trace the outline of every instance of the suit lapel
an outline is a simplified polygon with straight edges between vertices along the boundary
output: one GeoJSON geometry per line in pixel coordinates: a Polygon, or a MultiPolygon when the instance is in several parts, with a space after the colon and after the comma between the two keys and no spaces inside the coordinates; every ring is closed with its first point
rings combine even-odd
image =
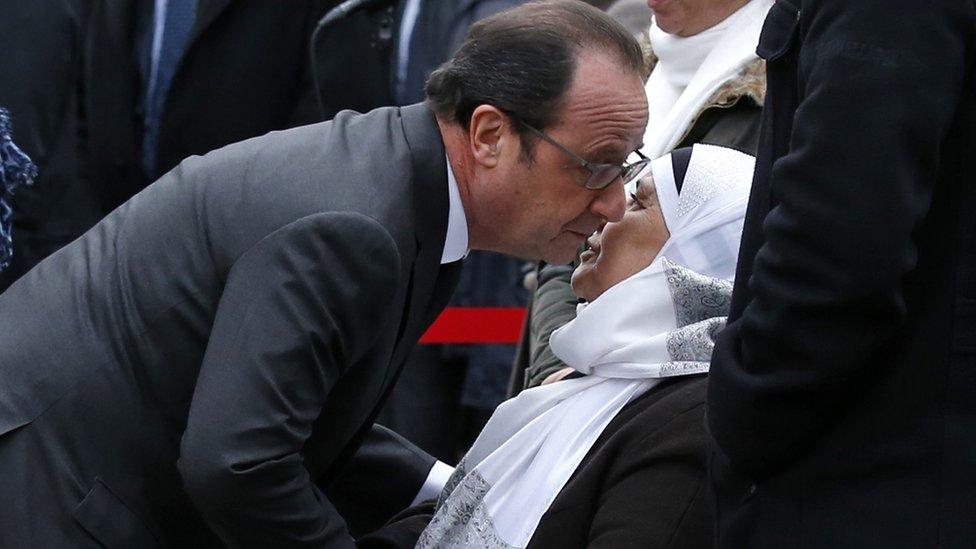
{"type": "Polygon", "coordinates": [[[424,322],[441,268],[440,261],[446,236],[449,204],[447,186],[446,156],[438,127],[431,111],[423,104],[401,108],[401,118],[413,165],[413,200],[414,222],[418,253],[413,267],[401,334],[393,354],[392,363],[397,369],[417,340],[426,326],[424,322]]]}

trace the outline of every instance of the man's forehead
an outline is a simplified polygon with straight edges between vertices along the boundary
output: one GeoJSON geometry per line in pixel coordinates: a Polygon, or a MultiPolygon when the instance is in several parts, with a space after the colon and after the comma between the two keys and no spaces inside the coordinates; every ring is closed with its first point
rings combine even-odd
{"type": "Polygon", "coordinates": [[[582,101],[577,104],[577,108],[568,108],[564,111],[565,117],[562,121],[581,148],[582,152],[603,156],[607,155],[614,156],[626,155],[640,146],[647,120],[647,108],[641,92],[637,99],[631,98],[623,98],[616,102],[608,102],[605,98],[595,98],[591,101],[582,101]]]}
{"type": "Polygon", "coordinates": [[[640,144],[648,118],[647,99],[639,75],[619,65],[608,61],[609,56],[584,56],[580,59],[573,81],[565,97],[560,123],[581,137],[589,150],[596,152],[603,148],[629,148],[628,152],[640,144]]]}

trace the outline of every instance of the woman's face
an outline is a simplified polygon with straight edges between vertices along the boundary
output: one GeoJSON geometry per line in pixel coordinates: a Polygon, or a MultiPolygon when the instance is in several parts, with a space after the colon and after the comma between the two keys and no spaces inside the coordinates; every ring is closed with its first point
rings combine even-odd
{"type": "Polygon", "coordinates": [[[746,4],[749,0],[648,0],[648,6],[654,12],[657,26],[665,32],[683,37],[692,36],[714,26],[746,4]]]}
{"type": "Polygon", "coordinates": [[[580,257],[581,263],[573,273],[572,287],[576,295],[588,301],[593,301],[609,288],[650,265],[670,235],[665,223],[652,180],[648,176],[639,183],[636,193],[632,195],[622,221],[607,224],[588,239],[589,248],[580,257]]]}

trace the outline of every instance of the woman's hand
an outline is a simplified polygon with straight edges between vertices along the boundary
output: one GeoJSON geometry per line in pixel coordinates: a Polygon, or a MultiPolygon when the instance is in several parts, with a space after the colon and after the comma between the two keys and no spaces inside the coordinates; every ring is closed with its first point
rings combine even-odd
{"type": "Polygon", "coordinates": [[[557,382],[563,379],[567,376],[575,371],[572,367],[567,367],[553,373],[548,376],[542,381],[541,385],[546,385],[557,382]]]}

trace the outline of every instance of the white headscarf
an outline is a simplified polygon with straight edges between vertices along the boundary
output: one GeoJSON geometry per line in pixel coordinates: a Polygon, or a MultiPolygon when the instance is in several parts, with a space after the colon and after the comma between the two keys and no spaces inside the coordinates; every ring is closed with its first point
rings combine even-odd
{"type": "Polygon", "coordinates": [[[659,57],[645,87],[649,108],[649,120],[645,131],[643,152],[647,157],[656,158],[671,151],[688,131],[707,102],[721,86],[738,75],[750,64],[757,60],[756,50],[760,33],[766,16],[774,0],[752,0],[715,26],[693,36],[681,37],[667,34],[653,23],[649,31],[652,51],[659,57]]]}
{"type": "Polygon", "coordinates": [[[754,162],[751,156],[718,147],[695,145],[679,196],[670,156],[651,164],[659,198],[672,235],[650,266],[607,290],[578,314],[577,318],[553,333],[549,343],[559,359],[588,376],[530,389],[499,406],[445,487],[433,519],[420,538],[417,547],[475,547],[498,548],[526,547],[543,515],[604,429],[626,404],[667,377],[707,372],[712,333],[724,323],[718,317],[727,314],[732,283],[697,274],[678,264],[679,258],[693,260],[693,269],[731,279],[742,226],[754,162]],[[729,239],[728,246],[699,248],[694,239],[719,242],[729,239]],[[682,296],[675,298],[671,292],[680,287],[682,296]],[[697,252],[708,248],[710,256],[697,252]]]}

